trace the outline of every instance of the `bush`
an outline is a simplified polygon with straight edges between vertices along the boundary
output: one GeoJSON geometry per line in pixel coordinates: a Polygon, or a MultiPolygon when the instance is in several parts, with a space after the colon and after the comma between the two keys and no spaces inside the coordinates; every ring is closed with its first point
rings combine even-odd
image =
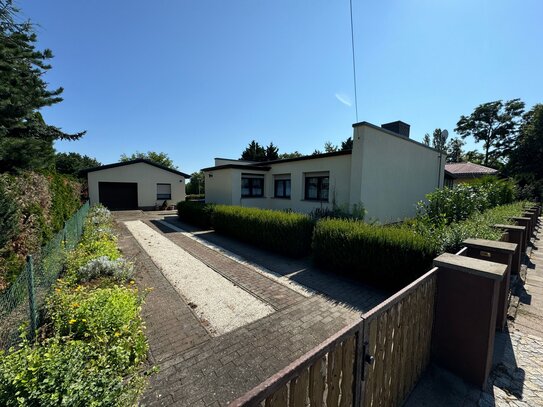
{"type": "Polygon", "coordinates": [[[70,218],[77,210],[81,204],[80,195],[80,186],[77,182],[73,181],[67,177],[59,174],[55,173],[49,176],[52,203],[51,208],[51,226],[54,232],[61,230],[64,226],[64,222],[70,218]]]}
{"type": "Polygon", "coordinates": [[[94,278],[98,277],[98,272],[103,271],[107,277],[109,275],[122,279],[124,275],[128,275],[131,273],[128,269],[129,265],[120,260],[121,254],[117,246],[117,239],[113,231],[113,219],[109,210],[99,204],[93,206],[90,210],[85,222],[82,236],[80,242],[74,250],[68,253],[66,264],[66,278],[74,283],[80,281],[88,281],[89,278],[94,278]],[[88,264],[102,258],[101,262],[88,264]],[[105,264],[106,260],[111,261],[111,263],[105,264]]]}
{"type": "Polygon", "coordinates": [[[339,274],[344,274],[362,281],[373,284],[385,289],[394,290],[402,288],[430,269],[432,261],[436,254],[436,248],[433,243],[409,230],[396,227],[387,227],[367,224],[356,220],[323,219],[317,222],[313,236],[313,253],[315,264],[339,274]]]}
{"type": "Polygon", "coordinates": [[[46,308],[48,317],[53,325],[54,335],[64,337],[68,336],[72,339],[102,342],[108,342],[111,347],[123,347],[121,358],[116,362],[124,367],[142,362],[146,356],[147,346],[142,329],[143,323],[140,316],[141,300],[136,289],[132,289],[121,286],[115,286],[108,288],[91,289],[83,286],[72,288],[67,284],[60,282],[54,292],[48,299],[46,308]],[[122,339],[130,339],[126,341],[122,339]]]}
{"type": "Polygon", "coordinates": [[[480,180],[477,180],[470,184],[461,184],[457,185],[452,188],[443,188],[426,195],[426,202],[418,202],[418,219],[427,218],[426,221],[431,223],[436,226],[443,224],[448,224],[466,219],[474,213],[483,211],[490,208],[500,205],[508,204],[513,202],[515,193],[515,185],[512,181],[504,180],[499,180],[493,177],[487,177],[480,180]]]}
{"type": "Polygon", "coordinates": [[[86,282],[99,277],[109,276],[119,282],[126,282],[133,276],[133,265],[129,262],[122,258],[111,260],[109,257],[103,256],[91,260],[77,271],[78,280],[82,282],[86,282]]]}
{"type": "Polygon", "coordinates": [[[0,354],[0,405],[11,406],[29,405],[52,406],[64,405],[123,406],[134,405],[145,384],[140,367],[147,354],[148,347],[143,330],[143,323],[140,315],[141,299],[136,290],[116,286],[106,289],[70,288],[60,283],[47,302],[47,313],[53,325],[52,337],[32,345],[24,341],[21,348],[6,355],[0,354]]]}
{"type": "Polygon", "coordinates": [[[496,224],[510,223],[509,218],[521,215],[527,202],[518,202],[508,205],[503,205],[481,212],[476,212],[466,219],[462,221],[452,223],[448,225],[443,224],[436,225],[424,219],[418,219],[405,223],[400,227],[407,229],[429,241],[433,241],[436,245],[439,253],[446,252],[455,253],[462,247],[462,243],[465,239],[472,238],[478,238],[492,240],[499,240],[502,234],[502,231],[493,227],[496,224]]]}
{"type": "Polygon", "coordinates": [[[185,196],[186,201],[204,200],[205,198],[205,194],[189,194],[185,196]]]}
{"type": "Polygon", "coordinates": [[[116,347],[108,348],[96,342],[90,346],[88,342],[79,340],[66,341],[58,337],[53,337],[33,346],[26,341],[20,349],[7,355],[0,354],[0,405],[8,407],[33,406],[51,407],[58,406],[133,406],[143,390],[145,380],[135,367],[126,368],[112,363],[111,354],[118,351],[116,347]]]}
{"type": "Polygon", "coordinates": [[[314,223],[309,216],[298,213],[250,208],[236,206],[216,205],[213,210],[212,221],[213,226],[217,232],[225,234],[246,242],[283,254],[296,257],[309,254],[311,246],[311,239],[314,223]]]}
{"type": "Polygon", "coordinates": [[[19,214],[16,202],[10,194],[9,195],[3,187],[0,183],[0,229],[3,233],[0,233],[0,248],[4,247],[16,234],[18,230],[19,214]]]}
{"type": "Polygon", "coordinates": [[[202,202],[186,201],[181,201],[177,205],[178,216],[180,220],[193,225],[206,229],[211,227],[211,219],[215,206],[216,205],[210,204],[206,204],[202,202]]]}

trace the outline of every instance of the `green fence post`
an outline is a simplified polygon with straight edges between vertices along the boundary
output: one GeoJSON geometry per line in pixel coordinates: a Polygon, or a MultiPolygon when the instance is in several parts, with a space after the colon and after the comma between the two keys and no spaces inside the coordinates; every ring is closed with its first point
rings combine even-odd
{"type": "Polygon", "coordinates": [[[30,322],[30,338],[33,339],[37,328],[37,316],[35,298],[34,273],[33,264],[33,260],[32,255],[28,255],[26,259],[26,267],[28,283],[29,304],[30,322]]]}

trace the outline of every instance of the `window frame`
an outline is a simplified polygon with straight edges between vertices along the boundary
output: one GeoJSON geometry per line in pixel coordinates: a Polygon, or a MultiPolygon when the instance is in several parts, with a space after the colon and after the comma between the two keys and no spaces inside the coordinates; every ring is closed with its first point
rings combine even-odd
{"type": "Polygon", "coordinates": [[[264,176],[256,176],[248,174],[241,174],[241,198],[259,198],[264,197],[264,176]],[[248,184],[249,194],[244,194],[243,191],[244,187],[243,186],[243,182],[244,178],[248,180],[248,184]],[[260,191],[261,191],[258,195],[253,191],[259,187],[255,185],[254,186],[256,179],[261,182],[260,191]]]}
{"type": "Polygon", "coordinates": [[[304,200],[310,201],[325,202],[329,202],[330,182],[330,175],[316,175],[306,174],[304,181],[304,200]],[[312,198],[308,196],[309,184],[311,179],[317,179],[317,198],[312,198]],[[327,188],[323,189],[323,180],[327,178],[327,188]],[[327,191],[327,198],[321,198],[323,190],[327,191]]]}
{"type": "Polygon", "coordinates": [[[171,200],[171,192],[172,188],[171,187],[171,183],[157,183],[156,199],[159,200],[171,200]],[[170,190],[169,194],[159,194],[158,188],[160,185],[165,186],[169,186],[169,190],[170,190]]]}
{"type": "Polygon", "coordinates": [[[291,188],[292,184],[290,178],[279,178],[274,180],[274,198],[285,199],[291,199],[291,195],[292,191],[291,188]],[[282,183],[282,189],[283,193],[282,194],[278,194],[278,186],[281,185],[282,183]],[[287,196],[287,190],[286,185],[287,187],[287,181],[289,185],[289,192],[287,196]]]}

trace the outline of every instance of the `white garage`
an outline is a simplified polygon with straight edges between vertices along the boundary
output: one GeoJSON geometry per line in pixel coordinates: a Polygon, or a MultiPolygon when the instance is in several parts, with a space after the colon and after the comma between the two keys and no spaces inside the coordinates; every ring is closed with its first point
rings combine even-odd
{"type": "Polygon", "coordinates": [[[106,165],[85,170],[88,182],[89,198],[91,204],[100,203],[112,210],[147,209],[153,209],[165,205],[171,205],[185,200],[185,181],[190,175],[161,165],[147,159],[137,159],[135,160],[106,165]]]}

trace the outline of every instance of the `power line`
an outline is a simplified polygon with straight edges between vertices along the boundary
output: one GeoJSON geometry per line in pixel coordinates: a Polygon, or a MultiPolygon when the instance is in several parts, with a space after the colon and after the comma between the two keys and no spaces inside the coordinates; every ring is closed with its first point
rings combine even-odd
{"type": "Polygon", "coordinates": [[[358,112],[357,89],[356,71],[355,56],[354,34],[353,21],[353,13],[352,0],[348,0],[350,1],[350,13],[351,35],[352,57],[353,72],[354,88],[355,102],[356,122],[358,122],[358,112]]]}

